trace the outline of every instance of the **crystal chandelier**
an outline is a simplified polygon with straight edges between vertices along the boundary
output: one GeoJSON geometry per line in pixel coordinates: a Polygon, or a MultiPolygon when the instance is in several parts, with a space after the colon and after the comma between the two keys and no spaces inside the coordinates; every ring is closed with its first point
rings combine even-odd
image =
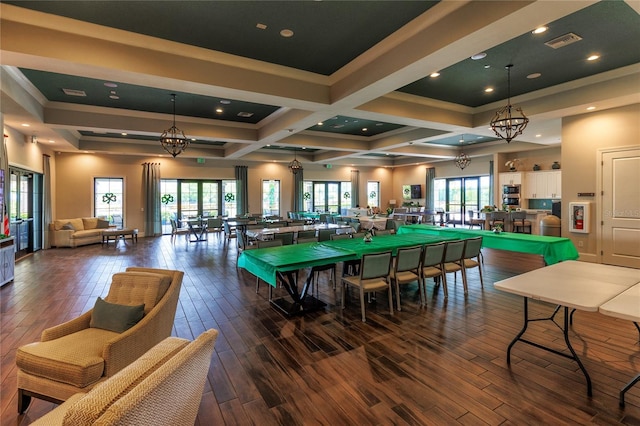
{"type": "MultiPolygon", "coordinates": [[[[459,154],[455,157],[454,162],[455,165],[462,170],[468,166],[471,162],[471,160],[469,156],[463,152],[462,147],[461,150],[459,154]]],[[[463,137],[460,141],[463,146],[464,143],[464,139],[463,137]]]]}
{"type": "Polygon", "coordinates": [[[303,170],[302,164],[298,161],[294,150],[294,160],[289,163],[288,167],[289,169],[294,175],[303,170]]]}
{"type": "Polygon", "coordinates": [[[490,123],[490,125],[495,134],[502,139],[506,140],[508,143],[523,132],[527,125],[529,120],[520,108],[512,106],[510,100],[510,72],[513,65],[510,64],[505,67],[508,72],[508,98],[507,105],[496,112],[490,123]]]}
{"type": "Polygon", "coordinates": [[[160,138],[160,142],[164,150],[171,154],[174,158],[185,150],[189,146],[189,141],[186,137],[183,131],[177,128],[175,124],[175,99],[176,95],[172,94],[171,102],[173,103],[173,126],[163,132],[160,138]]]}

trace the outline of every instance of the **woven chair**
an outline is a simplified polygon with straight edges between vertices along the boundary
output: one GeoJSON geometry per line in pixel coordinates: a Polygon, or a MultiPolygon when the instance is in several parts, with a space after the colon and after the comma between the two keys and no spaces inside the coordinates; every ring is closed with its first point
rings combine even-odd
{"type": "Polygon", "coordinates": [[[88,311],[79,317],[43,331],[39,342],[28,344],[18,348],[16,354],[18,399],[18,411],[22,414],[33,397],[59,403],[79,392],[86,392],[99,383],[114,375],[161,341],[171,335],[180,289],[184,273],[180,271],[159,269],[129,267],[126,272],[114,274],[109,292],[104,300],[112,304],[133,306],[144,304],[144,317],[134,325],[122,332],[118,332],[90,326],[98,320],[92,316],[94,309],[88,311]]]}
{"type": "Polygon", "coordinates": [[[203,392],[218,331],[211,329],[204,332],[192,342],[180,338],[170,337],[157,344],[133,363],[87,393],[76,393],[64,403],[35,422],[30,424],[37,426],[72,426],[88,424],[113,425],[191,425],[195,423],[203,392]]]}
{"type": "MultiPolygon", "coordinates": [[[[439,278],[443,281],[443,269],[442,265],[446,246],[446,242],[441,242],[437,243],[425,245],[423,251],[423,256],[421,264],[421,275],[423,300],[426,305],[426,278],[434,278],[435,284],[437,287],[439,278]]],[[[449,296],[445,292],[445,297],[449,296]]]]}
{"type": "Polygon", "coordinates": [[[400,297],[400,284],[409,284],[414,282],[418,283],[418,287],[421,305],[423,305],[421,286],[421,274],[420,269],[422,257],[422,246],[418,245],[413,247],[399,248],[396,255],[394,265],[389,276],[392,284],[395,284],[397,310],[401,312],[400,297]]]}
{"type": "Polygon", "coordinates": [[[389,304],[390,314],[393,315],[393,309],[392,290],[389,281],[389,276],[391,265],[392,251],[385,251],[385,252],[366,254],[361,257],[360,274],[357,276],[346,276],[342,277],[341,306],[344,310],[346,293],[346,287],[349,286],[359,288],[361,309],[362,321],[366,322],[364,293],[369,293],[384,290],[388,291],[389,304]]]}

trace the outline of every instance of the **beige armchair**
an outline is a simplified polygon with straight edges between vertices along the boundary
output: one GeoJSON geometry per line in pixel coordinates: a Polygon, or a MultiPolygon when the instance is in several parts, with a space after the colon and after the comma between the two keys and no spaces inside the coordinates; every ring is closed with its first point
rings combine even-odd
{"type": "Polygon", "coordinates": [[[126,272],[114,274],[108,294],[104,300],[113,304],[134,306],[144,304],[144,316],[138,323],[121,333],[91,326],[93,309],[79,317],[63,324],[44,330],[40,341],[19,347],[16,354],[18,399],[18,411],[22,414],[33,397],[59,403],[79,392],[87,392],[97,384],[112,376],[133,362],[155,345],[171,335],[181,285],[184,273],[180,271],[131,267],[126,272]]]}
{"type": "Polygon", "coordinates": [[[79,393],[74,395],[61,405],[32,424],[33,426],[130,425],[193,425],[197,416],[205,381],[207,377],[215,341],[219,331],[211,329],[204,332],[193,342],[171,336],[155,346],[140,358],[109,379],[96,386],[88,393],[79,393]]]}

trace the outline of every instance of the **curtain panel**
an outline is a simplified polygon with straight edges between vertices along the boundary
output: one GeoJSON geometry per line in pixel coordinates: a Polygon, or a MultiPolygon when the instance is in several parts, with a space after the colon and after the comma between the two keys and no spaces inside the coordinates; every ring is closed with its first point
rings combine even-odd
{"type": "Polygon", "coordinates": [[[304,196],[303,192],[304,188],[303,181],[304,181],[303,174],[303,170],[301,170],[294,174],[293,175],[293,212],[299,212],[304,211],[304,196]]]}
{"type": "Polygon", "coordinates": [[[45,154],[43,156],[43,224],[44,222],[43,248],[47,249],[51,248],[48,229],[49,224],[53,222],[52,211],[52,196],[51,173],[50,156],[45,154]]]}
{"type": "Polygon", "coordinates": [[[351,170],[351,207],[354,208],[360,205],[359,198],[359,193],[360,181],[359,170],[351,170]]]}
{"type": "Polygon", "coordinates": [[[425,211],[429,211],[434,209],[434,193],[435,167],[427,167],[426,170],[425,198],[425,207],[426,205],[425,211]]]}
{"type": "Polygon", "coordinates": [[[145,236],[158,236],[162,235],[161,218],[160,173],[160,163],[143,163],[143,183],[145,191],[145,236]]]}
{"type": "Polygon", "coordinates": [[[237,198],[237,215],[244,215],[249,213],[248,202],[248,166],[235,166],[235,171],[237,198]]]}

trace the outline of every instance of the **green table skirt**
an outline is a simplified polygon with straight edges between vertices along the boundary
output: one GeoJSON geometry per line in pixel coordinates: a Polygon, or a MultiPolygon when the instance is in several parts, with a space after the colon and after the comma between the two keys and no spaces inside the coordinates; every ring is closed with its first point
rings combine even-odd
{"type": "Polygon", "coordinates": [[[497,234],[490,231],[442,227],[426,225],[405,225],[398,230],[398,235],[424,234],[435,236],[449,236],[461,239],[483,236],[483,247],[531,254],[543,256],[545,263],[549,265],[568,260],[576,260],[580,255],[570,239],[562,237],[556,237],[504,232],[497,234]]]}
{"type": "Polygon", "coordinates": [[[285,272],[346,261],[359,259],[363,254],[392,250],[395,256],[398,248],[429,244],[443,241],[456,239],[456,237],[448,236],[435,236],[416,233],[405,235],[387,235],[374,237],[372,242],[366,243],[361,239],[343,239],[330,241],[298,244],[284,246],[245,250],[238,260],[238,266],[243,268],[272,285],[276,285],[277,272],[285,272]]]}

